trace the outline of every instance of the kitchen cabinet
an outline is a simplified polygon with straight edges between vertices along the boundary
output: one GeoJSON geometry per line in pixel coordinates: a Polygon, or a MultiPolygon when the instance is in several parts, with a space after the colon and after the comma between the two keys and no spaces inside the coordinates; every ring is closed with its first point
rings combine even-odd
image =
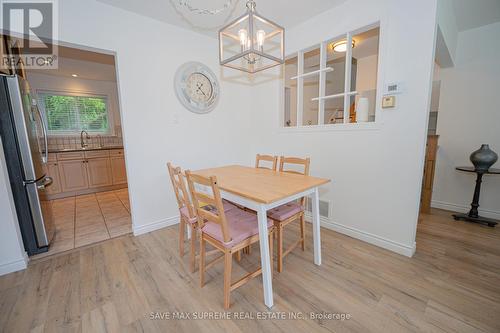
{"type": "Polygon", "coordinates": [[[123,150],[115,150],[110,152],[110,158],[113,181],[113,184],[117,185],[120,184],[126,184],[127,180],[125,164],[125,158],[124,160],[123,150]]]}
{"type": "Polygon", "coordinates": [[[89,188],[93,188],[105,186],[109,186],[113,184],[110,161],[109,157],[103,157],[99,158],[91,158],[86,160],[87,168],[88,180],[89,188]]]}
{"type": "Polygon", "coordinates": [[[46,175],[52,178],[53,181],[51,185],[46,188],[46,190],[49,195],[52,194],[57,194],[61,192],[61,184],[59,171],[58,162],[56,161],[51,161],[49,160],[45,168],[46,175]]]}
{"type": "Polygon", "coordinates": [[[111,167],[112,170],[113,184],[117,185],[119,184],[123,184],[127,183],[127,181],[125,163],[124,157],[110,157],[111,167]]]}
{"type": "Polygon", "coordinates": [[[87,162],[83,159],[78,159],[76,160],[63,160],[58,162],[59,175],[61,180],[61,186],[62,192],[68,192],[81,190],[88,189],[89,185],[88,183],[87,168],[87,162]]]}
{"type": "Polygon", "coordinates": [[[46,175],[52,177],[54,182],[52,186],[48,187],[48,193],[56,198],[60,198],[71,195],[98,192],[104,190],[116,189],[126,187],[127,181],[123,149],[98,149],[100,150],[77,151],[72,151],[53,153],[49,154],[49,159],[46,168],[46,175]]]}

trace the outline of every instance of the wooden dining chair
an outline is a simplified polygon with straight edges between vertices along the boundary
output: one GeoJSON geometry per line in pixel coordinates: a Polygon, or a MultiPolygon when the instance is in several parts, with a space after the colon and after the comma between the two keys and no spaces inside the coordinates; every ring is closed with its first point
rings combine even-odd
{"type": "Polygon", "coordinates": [[[278,162],[278,156],[264,155],[257,154],[256,157],[255,167],[257,168],[261,168],[270,169],[276,171],[278,162]],[[272,167],[268,167],[261,165],[261,161],[262,163],[263,161],[270,162],[272,163],[272,167]]]}
{"type": "MultiPolygon", "coordinates": [[[[216,177],[203,177],[186,171],[186,175],[192,199],[195,207],[202,201],[210,204],[217,209],[209,211],[199,208],[197,209],[198,219],[198,223],[200,231],[200,257],[199,262],[200,286],[203,287],[205,283],[205,271],[219,261],[224,259],[224,309],[230,308],[230,292],[245,284],[255,277],[260,275],[262,271],[261,267],[253,272],[247,274],[235,282],[231,283],[232,259],[233,254],[237,254],[244,248],[251,244],[259,241],[258,223],[256,215],[244,210],[237,208],[228,211],[224,211],[223,205],[216,177]],[[208,243],[224,254],[206,264],[205,262],[206,243],[208,243]],[[212,193],[210,194],[198,192],[195,185],[201,185],[209,187],[212,193]]],[[[274,228],[272,220],[268,219],[267,224],[269,232],[269,239],[271,258],[272,264],[272,236],[274,228]]]]}
{"type": "MultiPolygon", "coordinates": [[[[297,201],[284,204],[268,211],[268,217],[274,221],[275,228],[277,236],[277,271],[282,273],[283,267],[283,263],[284,257],[288,254],[297,246],[301,243],[302,250],[305,251],[305,221],[304,217],[305,201],[305,196],[297,201]],[[289,248],[284,251],[283,246],[284,227],[295,220],[300,220],[300,238],[292,244],[289,248]]],[[[310,158],[305,158],[287,157],[281,156],[279,166],[279,171],[284,172],[305,175],[309,175],[310,158]],[[294,166],[291,170],[287,167],[294,166]],[[302,171],[296,170],[302,167],[302,171]]]]}
{"type": "MultiPolygon", "coordinates": [[[[184,256],[184,248],[186,227],[190,228],[191,235],[190,244],[190,264],[191,272],[194,272],[196,268],[196,260],[197,256],[196,251],[196,245],[198,225],[197,218],[197,212],[190,199],[184,178],[184,175],[180,167],[175,167],[169,162],[167,165],[170,177],[178,205],[180,218],[179,233],[179,252],[181,257],[184,256]]],[[[226,211],[236,208],[228,202],[224,201],[223,206],[226,211]]],[[[213,207],[202,203],[202,208],[206,210],[214,209],[213,207]]]]}
{"type": "MultiPolygon", "coordinates": [[[[278,160],[278,156],[265,155],[257,154],[256,157],[255,168],[268,169],[275,171],[277,170],[278,160]],[[262,164],[261,162],[269,162],[271,163],[271,167],[263,165],[262,164]]],[[[248,248],[243,249],[243,253],[250,254],[251,254],[251,246],[246,247],[248,248]]],[[[245,209],[253,212],[251,209],[240,207],[245,209]]]]}

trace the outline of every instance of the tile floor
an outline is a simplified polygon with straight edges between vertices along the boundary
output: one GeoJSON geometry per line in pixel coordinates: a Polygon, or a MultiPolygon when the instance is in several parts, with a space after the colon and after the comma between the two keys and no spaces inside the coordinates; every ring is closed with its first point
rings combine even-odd
{"type": "Polygon", "coordinates": [[[35,256],[37,258],[55,254],[91,244],[130,233],[132,231],[131,224],[130,207],[128,193],[128,188],[118,190],[71,197],[55,200],[52,202],[56,233],[52,244],[48,252],[35,256]]]}

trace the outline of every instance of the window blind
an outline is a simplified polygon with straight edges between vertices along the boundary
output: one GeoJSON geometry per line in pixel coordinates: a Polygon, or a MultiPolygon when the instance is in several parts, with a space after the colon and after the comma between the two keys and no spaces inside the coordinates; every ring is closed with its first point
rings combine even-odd
{"type": "Polygon", "coordinates": [[[90,132],[109,133],[109,119],[107,104],[107,98],[102,96],[83,96],[48,93],[38,93],[39,104],[43,107],[49,133],[55,133],[80,132],[83,130],[90,132]]]}

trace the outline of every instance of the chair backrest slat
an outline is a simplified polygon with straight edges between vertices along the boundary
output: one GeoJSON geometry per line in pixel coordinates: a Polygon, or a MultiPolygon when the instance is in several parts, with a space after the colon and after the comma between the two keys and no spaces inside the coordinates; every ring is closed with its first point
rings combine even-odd
{"type": "Polygon", "coordinates": [[[222,200],[216,178],[215,176],[207,177],[203,177],[199,175],[192,174],[188,169],[186,175],[187,180],[192,199],[197,211],[198,223],[202,228],[204,225],[206,220],[218,224],[221,228],[224,242],[228,242],[231,241],[231,237],[230,232],[224,210],[222,200]],[[211,189],[212,195],[204,192],[199,192],[196,188],[195,184],[209,186],[211,189]],[[216,209],[217,214],[200,207],[200,202],[212,204],[216,209]]]}
{"type": "Polygon", "coordinates": [[[189,195],[185,183],[184,176],[180,167],[175,167],[169,162],[167,165],[170,177],[174,191],[178,204],[179,209],[184,208],[182,207],[187,207],[188,213],[190,218],[195,217],[195,211],[193,206],[190,201],[189,195]]]}
{"type": "Polygon", "coordinates": [[[264,155],[257,154],[256,156],[256,160],[255,167],[257,168],[261,168],[270,169],[275,171],[277,170],[278,156],[264,155]],[[264,166],[261,165],[260,161],[265,161],[273,163],[271,168],[264,166]]]}
{"type": "Polygon", "coordinates": [[[294,173],[296,174],[309,175],[310,158],[305,158],[305,159],[294,157],[287,157],[281,156],[280,161],[279,171],[282,172],[294,173]],[[286,169],[286,164],[293,165],[302,165],[304,168],[303,172],[298,171],[294,170],[286,169]]]}
{"type": "MultiPolygon", "coordinates": [[[[306,158],[288,157],[281,156],[280,159],[279,171],[282,172],[297,174],[304,175],[309,176],[310,158],[306,158]],[[286,165],[294,165],[303,166],[304,168],[303,172],[298,171],[286,168],[286,165]]],[[[301,205],[305,206],[305,197],[304,197],[300,199],[300,201],[301,205]]]]}

